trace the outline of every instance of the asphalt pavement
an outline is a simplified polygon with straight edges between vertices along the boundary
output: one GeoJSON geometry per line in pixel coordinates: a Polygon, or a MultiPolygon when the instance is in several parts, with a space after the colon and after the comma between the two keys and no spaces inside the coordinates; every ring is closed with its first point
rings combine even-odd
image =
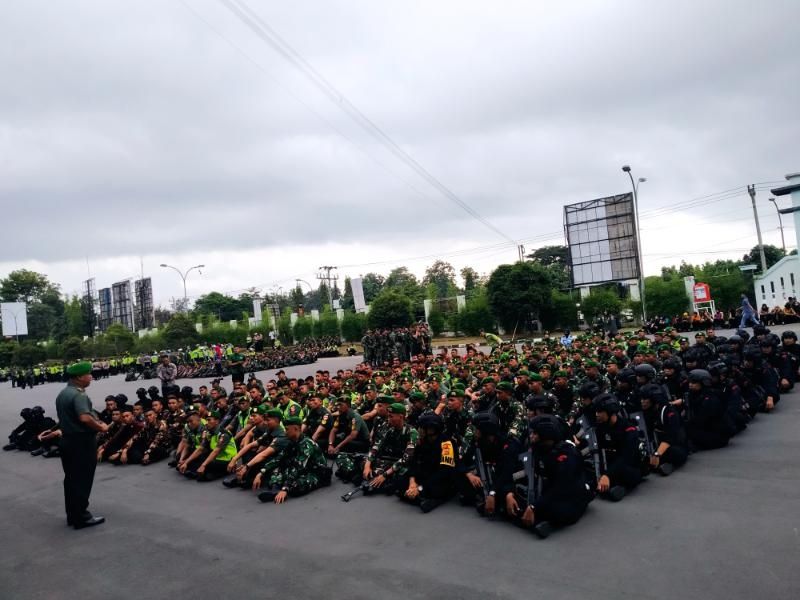
{"type": "MultiPolygon", "coordinates": [[[[332,486],[279,506],[260,503],[251,491],[225,489],[219,482],[199,483],[183,479],[163,463],[147,466],[98,466],[90,510],[107,518],[106,524],[79,532],[65,526],[60,461],[14,452],[0,452],[0,534],[5,545],[0,557],[0,600],[62,599],[263,598],[389,599],[396,598],[513,598],[582,599],[745,598],[790,599],[800,597],[800,440],[800,394],[785,395],[774,414],[762,415],[725,449],[693,455],[687,465],[668,478],[652,476],[618,505],[596,499],[580,522],[543,540],[503,522],[490,522],[454,501],[426,515],[394,498],[358,497],[344,504],[339,496],[351,488],[335,480],[332,486]]],[[[19,391],[8,384],[0,386],[0,432],[4,437],[18,422],[22,407],[41,404],[52,417],[59,383],[19,391]]],[[[125,383],[121,376],[94,382],[88,391],[97,408],[106,394],[124,392],[132,399],[140,382],[125,383]]],[[[316,368],[334,369],[355,364],[358,359],[336,358],[286,370],[291,376],[312,374],[316,368]]],[[[199,385],[201,380],[181,380],[179,384],[199,385]]]]}

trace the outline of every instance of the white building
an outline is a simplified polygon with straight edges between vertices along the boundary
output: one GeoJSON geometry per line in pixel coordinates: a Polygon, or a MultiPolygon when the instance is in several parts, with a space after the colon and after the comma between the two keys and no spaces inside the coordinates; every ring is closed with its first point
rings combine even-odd
{"type": "Polygon", "coordinates": [[[770,310],[777,305],[783,306],[790,297],[797,298],[800,280],[800,257],[795,255],[784,257],[763,274],[754,278],[755,295],[752,303],[754,307],[760,308],[762,304],[766,304],[770,310]]]}
{"type": "MultiPolygon", "coordinates": [[[[766,304],[771,309],[778,305],[783,306],[790,297],[797,298],[800,290],[800,257],[793,255],[783,258],[764,273],[754,277],[754,300],[752,304],[758,309],[762,304],[766,304]]],[[[789,184],[770,190],[777,196],[791,195],[792,203],[791,215],[793,215],[797,240],[797,248],[800,248],[800,172],[785,176],[789,184]]]]}

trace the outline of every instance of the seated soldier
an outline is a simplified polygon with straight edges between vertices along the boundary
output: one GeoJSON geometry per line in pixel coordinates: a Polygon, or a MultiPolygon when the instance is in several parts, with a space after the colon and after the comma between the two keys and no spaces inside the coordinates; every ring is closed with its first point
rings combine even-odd
{"type": "Polygon", "coordinates": [[[263,502],[273,501],[277,504],[283,503],[288,497],[298,497],[306,494],[324,485],[330,484],[330,471],[327,465],[327,460],[317,444],[302,433],[302,419],[298,416],[291,416],[284,419],[285,433],[288,442],[277,459],[277,464],[269,479],[269,489],[261,491],[258,495],[259,500],[263,502]]]}
{"type": "Polygon", "coordinates": [[[406,423],[406,406],[400,403],[393,403],[388,408],[389,413],[387,426],[375,431],[374,441],[365,460],[361,475],[365,484],[363,488],[364,493],[379,492],[390,495],[405,491],[407,487],[407,477],[408,465],[414,451],[418,437],[418,432],[406,423]]]}
{"type": "Polygon", "coordinates": [[[404,499],[419,506],[424,513],[431,511],[448,500],[455,493],[456,453],[452,440],[443,432],[444,424],[441,417],[433,412],[420,416],[419,425],[421,432],[411,460],[409,464],[409,480],[407,489],[403,493],[404,499]]]}
{"type": "Polygon", "coordinates": [[[226,474],[228,462],[236,455],[236,445],[230,432],[220,426],[221,416],[218,411],[210,411],[207,418],[207,424],[201,435],[199,444],[185,462],[183,473],[188,478],[200,481],[210,481],[226,474]]]}
{"type": "Polygon", "coordinates": [[[620,501],[627,492],[635,488],[642,481],[642,458],[639,452],[639,440],[638,429],[619,414],[621,408],[618,400],[613,394],[605,393],[596,397],[593,401],[597,423],[596,432],[601,458],[601,474],[597,483],[597,491],[614,501],[620,501]]]}
{"type": "Polygon", "coordinates": [[[328,454],[336,457],[336,463],[337,467],[336,476],[345,481],[351,481],[353,477],[360,472],[359,463],[368,450],[369,432],[367,425],[356,411],[351,408],[351,398],[347,393],[337,398],[336,405],[338,413],[334,418],[328,440],[328,454]]]}
{"type": "Polygon", "coordinates": [[[559,418],[553,415],[542,415],[533,418],[529,423],[530,439],[530,448],[525,452],[516,456],[507,454],[502,476],[506,513],[508,517],[524,528],[532,528],[537,537],[544,538],[548,536],[553,526],[573,525],[584,513],[593,496],[584,477],[581,456],[573,444],[564,440],[565,431],[559,418]]]}

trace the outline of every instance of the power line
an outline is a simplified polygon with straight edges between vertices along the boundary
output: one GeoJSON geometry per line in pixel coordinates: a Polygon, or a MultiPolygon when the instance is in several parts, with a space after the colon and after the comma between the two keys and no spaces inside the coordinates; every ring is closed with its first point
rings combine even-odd
{"type": "Polygon", "coordinates": [[[326,79],[283,39],[257,14],[242,0],[219,0],[223,5],[262,40],[298,69],[339,108],[376,140],[443,195],[458,206],[468,214],[501,237],[512,243],[516,242],[477,212],[434,176],[361,111],[341,92],[326,79]]]}

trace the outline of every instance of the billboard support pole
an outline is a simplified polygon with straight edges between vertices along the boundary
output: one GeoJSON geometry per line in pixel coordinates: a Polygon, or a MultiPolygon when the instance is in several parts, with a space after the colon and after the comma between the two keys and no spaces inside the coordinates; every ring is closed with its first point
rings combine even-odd
{"type": "Polygon", "coordinates": [[[639,267],[639,281],[640,297],[642,305],[642,317],[643,325],[647,320],[645,286],[645,278],[643,268],[643,259],[641,247],[641,240],[639,220],[638,199],[638,187],[634,181],[630,166],[624,165],[621,169],[628,174],[632,185],[633,192],[635,225],[636,231],[637,248],[639,267]]]}

